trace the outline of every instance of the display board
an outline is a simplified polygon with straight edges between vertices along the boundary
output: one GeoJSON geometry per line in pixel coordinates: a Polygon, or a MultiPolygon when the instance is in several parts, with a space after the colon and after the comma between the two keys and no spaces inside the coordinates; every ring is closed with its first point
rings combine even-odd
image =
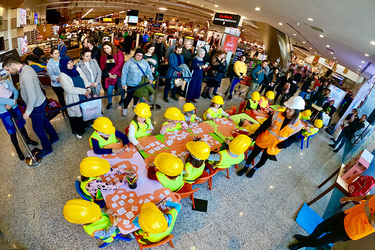
{"type": "Polygon", "coordinates": [[[234,53],[236,49],[238,43],[239,37],[237,37],[230,35],[226,34],[225,37],[224,46],[223,44],[222,50],[223,50],[228,53],[228,51],[232,51],[234,53]]]}
{"type": "Polygon", "coordinates": [[[234,61],[232,62],[237,62],[235,61],[240,60],[241,56],[245,54],[246,50],[246,47],[242,45],[238,45],[235,52],[234,57],[234,61]]]}
{"type": "Polygon", "coordinates": [[[215,13],[215,15],[213,19],[213,24],[228,27],[233,27],[237,28],[241,19],[241,16],[237,15],[230,14],[226,13],[215,13]]]}
{"type": "Polygon", "coordinates": [[[331,90],[330,99],[335,101],[334,103],[334,107],[337,108],[340,104],[342,100],[343,100],[347,93],[343,90],[333,85],[330,85],[329,88],[331,90]]]}

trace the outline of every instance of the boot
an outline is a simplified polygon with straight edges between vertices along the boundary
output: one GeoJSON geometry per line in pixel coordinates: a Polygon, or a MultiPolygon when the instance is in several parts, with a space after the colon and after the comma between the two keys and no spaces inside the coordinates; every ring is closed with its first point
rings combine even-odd
{"type": "Polygon", "coordinates": [[[245,165],[245,167],[238,171],[237,174],[238,176],[242,176],[243,175],[248,171],[249,167],[246,167],[245,165]]]}
{"type": "Polygon", "coordinates": [[[253,168],[246,174],[246,177],[251,178],[252,178],[256,170],[257,169],[253,168]]]}

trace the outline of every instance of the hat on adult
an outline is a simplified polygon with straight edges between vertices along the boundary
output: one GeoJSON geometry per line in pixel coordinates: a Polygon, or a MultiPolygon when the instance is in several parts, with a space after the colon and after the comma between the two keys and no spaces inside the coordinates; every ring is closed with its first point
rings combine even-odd
{"type": "Polygon", "coordinates": [[[134,55],[139,54],[137,53],[141,53],[143,56],[144,52],[143,49],[139,48],[138,47],[135,51],[134,55]]]}

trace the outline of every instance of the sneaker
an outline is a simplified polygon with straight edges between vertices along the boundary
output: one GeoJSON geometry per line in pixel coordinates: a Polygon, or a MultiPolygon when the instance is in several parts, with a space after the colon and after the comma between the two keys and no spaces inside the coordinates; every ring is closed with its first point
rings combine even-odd
{"type": "Polygon", "coordinates": [[[25,158],[22,152],[17,152],[18,154],[18,156],[21,161],[25,160],[25,158]]]}
{"type": "Polygon", "coordinates": [[[335,153],[336,153],[340,150],[336,149],[332,151],[334,152],[335,153]]]}
{"type": "Polygon", "coordinates": [[[248,167],[245,167],[243,168],[237,172],[237,175],[240,176],[244,175],[248,170],[248,167]]]}
{"type": "Polygon", "coordinates": [[[204,91],[201,95],[202,98],[207,99],[207,95],[204,91]]]}
{"type": "Polygon", "coordinates": [[[173,100],[178,101],[179,99],[175,96],[171,97],[173,100]]]}
{"type": "Polygon", "coordinates": [[[298,234],[296,234],[292,236],[296,239],[296,240],[301,241],[305,240],[309,237],[298,234]]]}
{"type": "Polygon", "coordinates": [[[50,144],[52,144],[60,140],[58,139],[60,138],[56,138],[54,139],[50,139],[50,144]]]}
{"type": "Polygon", "coordinates": [[[108,110],[112,107],[112,103],[108,103],[106,109],[108,110]]]}
{"type": "Polygon", "coordinates": [[[163,98],[163,100],[164,102],[169,103],[169,102],[168,98],[163,98]]]}
{"type": "Polygon", "coordinates": [[[38,144],[39,143],[30,139],[25,142],[30,145],[37,146],[38,144]]]}
{"type": "Polygon", "coordinates": [[[124,99],[121,99],[118,104],[120,105],[124,103],[124,99]]]}
{"type": "Polygon", "coordinates": [[[252,178],[254,174],[256,171],[253,167],[246,175],[246,177],[251,178],[252,178]]]}
{"type": "Polygon", "coordinates": [[[76,136],[78,139],[82,139],[84,137],[82,135],[76,134],[76,136]]]}
{"type": "Polygon", "coordinates": [[[195,99],[192,99],[191,102],[196,103],[197,103],[195,99]]]}
{"type": "Polygon", "coordinates": [[[44,157],[49,154],[53,152],[53,150],[48,151],[44,149],[40,151],[36,156],[40,158],[44,157]]]}
{"type": "Polygon", "coordinates": [[[127,117],[127,109],[123,109],[123,116],[126,117],[127,117]]]}
{"type": "Polygon", "coordinates": [[[330,147],[335,148],[335,145],[333,144],[329,144],[330,147]]]}

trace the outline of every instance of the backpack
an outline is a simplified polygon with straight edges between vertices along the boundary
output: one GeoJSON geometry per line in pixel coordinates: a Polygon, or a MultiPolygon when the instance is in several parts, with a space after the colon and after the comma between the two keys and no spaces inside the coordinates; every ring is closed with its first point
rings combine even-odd
{"type": "Polygon", "coordinates": [[[371,176],[361,175],[355,181],[348,185],[348,189],[351,197],[357,197],[366,195],[375,185],[375,181],[374,177],[371,176]]]}

